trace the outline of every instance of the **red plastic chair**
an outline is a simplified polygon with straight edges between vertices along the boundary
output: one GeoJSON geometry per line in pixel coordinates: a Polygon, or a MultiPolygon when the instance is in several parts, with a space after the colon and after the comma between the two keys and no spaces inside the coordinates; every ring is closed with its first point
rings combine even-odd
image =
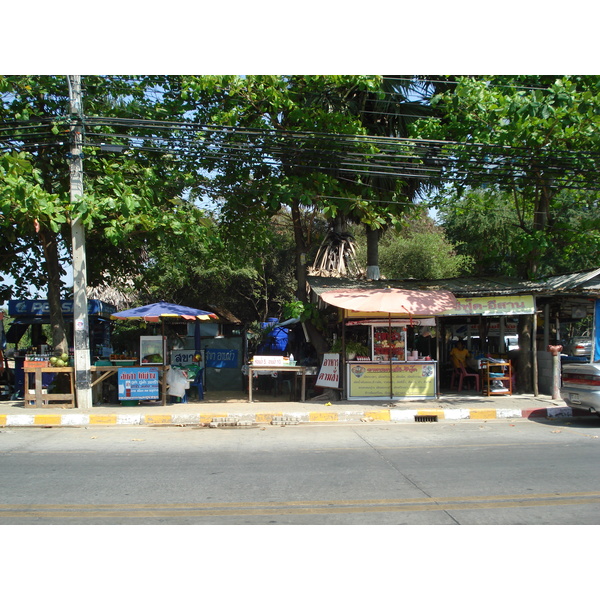
{"type": "Polygon", "coordinates": [[[458,378],[458,392],[462,391],[463,385],[466,378],[474,378],[476,391],[480,391],[480,375],[477,373],[471,373],[467,372],[465,367],[458,367],[453,370],[451,381],[451,386],[453,389],[456,383],[456,379],[458,378]]]}

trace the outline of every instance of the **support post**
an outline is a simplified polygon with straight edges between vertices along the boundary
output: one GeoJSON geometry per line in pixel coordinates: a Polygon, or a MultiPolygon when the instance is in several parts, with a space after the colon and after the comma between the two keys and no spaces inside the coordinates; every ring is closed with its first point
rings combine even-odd
{"type": "MultiPolygon", "coordinates": [[[[79,217],[74,217],[71,224],[72,242],[73,289],[74,298],[73,313],[75,388],[78,408],[88,409],[92,407],[91,372],[90,365],[89,334],[87,291],[87,281],[85,239],[84,225],[79,217]]],[[[70,192],[71,202],[75,203],[83,196],[82,121],[83,110],[82,105],[81,76],[68,76],[71,117],[72,121],[71,132],[70,183],[70,192]]]]}

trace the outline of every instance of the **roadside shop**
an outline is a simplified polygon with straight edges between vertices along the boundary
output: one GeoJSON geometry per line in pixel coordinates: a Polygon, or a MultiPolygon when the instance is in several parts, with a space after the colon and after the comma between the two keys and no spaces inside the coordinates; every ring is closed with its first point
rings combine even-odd
{"type": "MultiPolygon", "coordinates": [[[[362,400],[406,399],[411,400],[436,399],[439,394],[439,367],[437,359],[437,348],[430,335],[430,330],[437,328],[437,316],[457,306],[457,300],[451,292],[441,289],[405,289],[383,284],[377,286],[354,282],[354,286],[340,286],[340,279],[331,279],[313,291],[322,305],[337,308],[341,330],[341,338],[339,346],[339,385],[343,398],[351,401],[362,400]]],[[[327,361],[336,360],[328,354],[327,361]]]]}
{"type": "MultiPolygon", "coordinates": [[[[455,296],[456,305],[441,311],[434,316],[434,326],[417,321],[418,313],[408,315],[408,323],[396,323],[406,327],[406,333],[389,340],[397,347],[398,342],[403,342],[408,351],[413,352],[418,347],[435,348],[436,370],[436,389],[452,390],[452,366],[448,355],[459,338],[464,341],[474,360],[473,368],[478,371],[483,365],[481,361],[489,356],[509,363],[513,383],[524,362],[531,363],[533,393],[552,394],[555,376],[550,345],[564,345],[564,331],[578,323],[593,322],[596,299],[600,297],[600,269],[585,271],[548,277],[534,281],[526,281],[504,276],[486,277],[462,277],[439,280],[352,280],[340,278],[308,276],[311,299],[323,310],[337,310],[326,302],[326,293],[335,290],[381,289],[392,288],[429,291],[446,290],[455,296]],[[519,330],[524,323],[530,340],[526,348],[519,346],[519,330]]],[[[332,334],[344,335],[343,322],[349,321],[340,308],[336,317],[330,323],[332,334]]],[[[367,335],[363,335],[363,341],[369,350],[369,360],[376,356],[375,345],[369,346],[367,335]]],[[[347,359],[342,355],[340,360],[345,361],[341,374],[347,377],[347,359]]],[[[379,315],[380,323],[371,325],[385,326],[388,317],[379,315]]],[[[349,342],[354,338],[349,327],[346,331],[349,342]]],[[[431,349],[419,354],[433,358],[431,349]]],[[[563,361],[575,358],[562,355],[563,361]]],[[[372,339],[376,338],[375,334],[382,331],[373,331],[372,339]]],[[[479,374],[483,381],[483,368],[479,374]]]]}
{"type": "MultiPolygon", "coordinates": [[[[43,332],[43,325],[50,325],[50,312],[48,300],[9,300],[8,305],[8,316],[14,318],[6,333],[6,342],[16,345],[13,355],[14,363],[14,393],[22,398],[29,389],[25,384],[26,369],[30,373],[31,385],[39,389],[35,396],[39,399],[43,387],[48,388],[59,375],[71,380],[66,393],[60,396],[70,396],[61,399],[68,405],[73,405],[72,379],[74,370],[70,362],[72,358],[72,347],[69,352],[69,356],[63,357],[63,363],[57,366],[49,363],[53,353],[43,332]],[[18,347],[21,341],[28,331],[30,344],[26,347],[18,347]],[[35,368],[45,370],[37,372],[35,368]]],[[[112,305],[96,300],[88,300],[88,319],[90,338],[90,351],[92,355],[102,355],[110,350],[110,315],[117,309],[112,305]]],[[[73,340],[73,300],[61,300],[63,318],[67,329],[67,339],[73,340]]]]}
{"type": "Polygon", "coordinates": [[[124,406],[138,405],[140,401],[159,401],[165,406],[170,395],[182,401],[187,400],[187,391],[193,386],[197,389],[199,398],[203,399],[204,379],[204,362],[202,356],[200,322],[216,320],[218,315],[211,312],[166,302],[159,302],[113,313],[111,320],[131,321],[154,325],[153,335],[139,335],[139,347],[129,355],[110,356],[108,360],[97,361],[92,368],[94,379],[92,386],[98,387],[95,396],[96,403],[101,401],[99,383],[116,374],[117,380],[117,399],[124,406]],[[171,326],[181,323],[194,325],[193,347],[189,347],[184,341],[191,336],[178,334],[171,326]]]}

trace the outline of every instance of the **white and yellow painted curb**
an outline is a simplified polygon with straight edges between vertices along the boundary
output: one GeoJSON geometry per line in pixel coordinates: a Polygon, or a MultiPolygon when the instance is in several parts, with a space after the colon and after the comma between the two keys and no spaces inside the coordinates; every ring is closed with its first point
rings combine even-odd
{"type": "Polygon", "coordinates": [[[568,407],[546,407],[548,408],[522,409],[499,408],[495,409],[437,409],[421,410],[395,409],[352,411],[273,412],[225,413],[179,413],[173,414],[166,411],[160,414],[126,413],[89,414],[77,413],[58,414],[54,413],[34,414],[0,414],[0,427],[66,427],[132,425],[154,426],[161,425],[205,425],[220,417],[224,418],[232,417],[240,421],[261,424],[268,424],[286,419],[299,423],[309,423],[396,422],[415,422],[417,417],[432,417],[432,420],[491,420],[507,418],[529,418],[533,419],[574,417],[588,415],[587,411],[575,410],[568,407]]]}

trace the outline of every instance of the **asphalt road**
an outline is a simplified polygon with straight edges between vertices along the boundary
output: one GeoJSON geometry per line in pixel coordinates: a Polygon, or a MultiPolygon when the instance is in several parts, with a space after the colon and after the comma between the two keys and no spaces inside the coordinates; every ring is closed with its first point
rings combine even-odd
{"type": "Polygon", "coordinates": [[[0,429],[0,524],[50,524],[107,525],[207,524],[266,525],[301,524],[439,525],[600,524],[600,471],[597,464],[600,445],[600,418],[548,421],[510,420],[411,424],[375,423],[352,425],[265,426],[246,429],[214,429],[194,427],[0,429]]]}

